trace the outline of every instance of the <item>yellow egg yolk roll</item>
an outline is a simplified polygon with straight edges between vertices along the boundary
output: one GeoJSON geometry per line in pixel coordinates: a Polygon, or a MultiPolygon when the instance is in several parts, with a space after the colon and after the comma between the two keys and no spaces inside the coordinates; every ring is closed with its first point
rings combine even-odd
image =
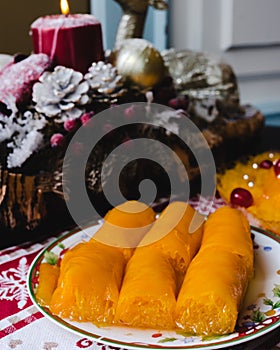
{"type": "Polygon", "coordinates": [[[51,312],[61,317],[77,321],[90,321],[98,325],[103,325],[110,324],[114,318],[115,310],[119,295],[119,291],[125,266],[125,258],[121,251],[113,247],[107,246],[98,242],[85,242],[80,244],[66,253],[61,263],[58,285],[52,296],[49,307],[51,312]]]}
{"type": "Polygon", "coordinates": [[[130,258],[135,248],[145,235],[150,229],[155,220],[156,215],[153,209],[142,202],[131,200],[132,201],[127,201],[110,210],[105,216],[103,225],[94,236],[93,239],[108,245],[121,248],[128,259],[130,258]]]}
{"type": "Polygon", "coordinates": [[[218,246],[219,248],[233,253],[242,256],[248,272],[248,276],[252,277],[254,272],[254,262],[253,247],[252,243],[250,226],[248,221],[244,214],[239,210],[226,206],[220,208],[210,216],[206,222],[202,240],[201,249],[205,249],[207,247],[214,247],[218,246]]]}
{"type": "Polygon", "coordinates": [[[177,285],[177,292],[180,287],[190,262],[200,247],[202,238],[204,218],[189,205],[185,202],[177,201],[169,204],[158,218],[153,226],[140,243],[139,246],[144,246],[148,245],[154,249],[161,251],[166,257],[168,257],[176,273],[177,285]],[[192,227],[194,227],[194,231],[192,231],[192,227]]]}
{"type": "MultiPolygon", "coordinates": [[[[127,231],[123,241],[115,245],[109,245],[105,238],[105,243],[100,240],[96,240],[94,236],[89,242],[81,243],[68,251],[62,259],[57,287],[54,292],[49,305],[51,312],[61,317],[68,318],[78,321],[90,321],[98,325],[107,325],[113,322],[120,289],[126,264],[133,252],[134,248],[124,248],[125,240],[131,232],[127,231]]],[[[153,222],[155,218],[155,214],[153,210],[144,204],[136,201],[131,201],[122,204],[109,212],[104,224],[97,233],[98,238],[103,237],[103,233],[109,238],[111,226],[105,224],[109,220],[115,225],[119,231],[125,226],[128,230],[136,227],[142,229],[141,237],[145,234],[147,230],[153,222]]]]}
{"type": "Polygon", "coordinates": [[[176,291],[176,282],[174,269],[168,260],[161,252],[145,247],[137,248],[134,254],[128,263],[126,272],[121,290],[116,313],[115,323],[121,325],[135,327],[167,329],[174,329],[174,315],[176,303],[175,293],[176,291]]]}
{"type": "Polygon", "coordinates": [[[233,332],[236,322],[239,308],[242,298],[247,287],[248,279],[246,268],[243,263],[242,257],[216,248],[207,248],[197,254],[190,265],[177,300],[176,317],[177,325],[186,332],[201,335],[220,335],[233,332]]]}
{"type": "Polygon", "coordinates": [[[239,310],[248,285],[249,280],[252,275],[253,267],[253,249],[249,226],[245,223],[243,214],[236,209],[226,207],[217,210],[210,216],[204,227],[204,234],[200,250],[192,261],[187,272],[182,286],[178,296],[176,308],[176,322],[177,326],[186,332],[201,335],[220,335],[233,332],[237,319],[239,310]]]}
{"type": "Polygon", "coordinates": [[[38,287],[36,291],[36,298],[39,304],[43,306],[48,306],[50,302],[53,293],[57,286],[57,282],[59,277],[59,267],[56,265],[52,265],[48,263],[41,263],[39,270],[40,281],[39,282],[38,287]]]}
{"type": "Polygon", "coordinates": [[[175,329],[175,324],[174,313],[176,302],[176,297],[180,286],[188,266],[191,260],[199,248],[202,236],[202,227],[197,227],[195,231],[190,234],[190,224],[194,217],[195,213],[194,209],[184,202],[172,202],[164,211],[156,221],[151,229],[137,247],[127,266],[120,294],[116,315],[115,322],[122,325],[137,327],[165,329],[175,329]]]}

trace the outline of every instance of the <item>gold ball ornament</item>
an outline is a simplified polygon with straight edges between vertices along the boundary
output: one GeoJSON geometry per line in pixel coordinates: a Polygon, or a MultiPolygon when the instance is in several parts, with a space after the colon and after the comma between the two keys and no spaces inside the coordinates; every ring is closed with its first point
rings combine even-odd
{"type": "Polygon", "coordinates": [[[122,46],[116,53],[116,59],[115,64],[119,73],[133,83],[145,89],[152,87],[161,81],[165,75],[166,69],[163,58],[159,52],[154,48],[150,42],[144,39],[136,38],[128,39],[124,41],[122,46]]]}

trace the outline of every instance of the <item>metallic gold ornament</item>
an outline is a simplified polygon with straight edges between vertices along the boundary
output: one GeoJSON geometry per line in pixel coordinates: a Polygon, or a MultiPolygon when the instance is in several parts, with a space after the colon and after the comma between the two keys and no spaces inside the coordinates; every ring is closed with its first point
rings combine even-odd
{"type": "Polygon", "coordinates": [[[239,104],[239,91],[236,77],[230,65],[225,63],[208,53],[191,51],[186,49],[178,50],[172,48],[161,52],[161,54],[170,75],[173,79],[176,90],[183,94],[185,94],[194,99],[205,100],[213,97],[216,99],[231,101],[231,103],[239,104]]]}
{"type": "Polygon", "coordinates": [[[128,39],[124,41],[122,46],[116,53],[116,60],[115,64],[118,70],[118,73],[127,78],[128,80],[144,89],[147,88],[152,87],[161,81],[165,74],[166,68],[161,54],[153,47],[151,43],[144,39],[136,38],[128,39]]]}

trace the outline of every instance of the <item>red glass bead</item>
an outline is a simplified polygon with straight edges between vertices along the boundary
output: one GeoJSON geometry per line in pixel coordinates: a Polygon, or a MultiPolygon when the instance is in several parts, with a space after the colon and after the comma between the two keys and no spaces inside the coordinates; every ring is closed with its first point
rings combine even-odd
{"type": "Polygon", "coordinates": [[[187,107],[187,100],[183,97],[176,97],[178,98],[174,98],[170,100],[169,100],[168,104],[169,106],[170,107],[177,110],[180,109],[186,109],[187,107]]]}
{"type": "Polygon", "coordinates": [[[92,117],[94,114],[93,110],[92,112],[90,112],[83,114],[80,118],[80,123],[84,126],[94,126],[94,123],[92,121],[92,117]]]}
{"type": "Polygon", "coordinates": [[[59,133],[56,133],[51,136],[50,141],[51,147],[59,147],[64,145],[64,137],[63,135],[59,133]]]}
{"type": "Polygon", "coordinates": [[[230,200],[231,204],[235,206],[239,206],[247,208],[251,206],[253,203],[253,197],[251,193],[251,192],[246,189],[242,188],[235,188],[231,193],[230,200]]]}
{"type": "Polygon", "coordinates": [[[74,120],[66,120],[64,123],[64,129],[69,132],[74,131],[77,129],[78,129],[79,125],[79,121],[76,119],[72,119],[74,120]]]}
{"type": "Polygon", "coordinates": [[[273,166],[273,162],[271,160],[265,159],[267,160],[263,160],[259,165],[259,167],[265,169],[269,169],[273,166]]]}
{"type": "Polygon", "coordinates": [[[276,163],[274,165],[274,171],[276,176],[279,177],[280,177],[280,159],[278,159],[276,163]]]}

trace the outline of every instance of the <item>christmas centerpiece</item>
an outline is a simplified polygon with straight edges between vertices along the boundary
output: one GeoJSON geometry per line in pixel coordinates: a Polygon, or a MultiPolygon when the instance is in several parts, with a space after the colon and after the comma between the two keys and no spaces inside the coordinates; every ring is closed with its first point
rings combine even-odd
{"type": "MultiPolygon", "coordinates": [[[[149,138],[162,141],[175,152],[184,164],[184,175],[175,160],[169,161],[156,145],[150,149],[167,171],[178,173],[178,177],[183,181],[195,179],[200,173],[189,149],[175,138],[187,133],[180,125],[186,117],[199,128],[213,153],[215,160],[219,163],[240,154],[244,149],[249,150],[262,127],[264,119],[261,113],[251,106],[240,106],[237,82],[231,67],[216,61],[202,53],[194,53],[188,50],[178,51],[171,49],[161,53],[141,37],[148,5],[166,9],[165,1],[118,1],[124,12],[117,34],[115,48],[110,52],[103,52],[99,21],[86,16],[85,20],[76,15],[60,17],[46,18],[35,21],[32,26],[33,39],[36,43],[36,51],[29,56],[17,55],[0,70],[0,231],[6,233],[0,241],[7,245],[10,241],[34,239],[46,234],[53,234],[56,227],[60,230],[74,224],[65,206],[65,197],[62,190],[62,173],[64,157],[70,141],[78,129],[83,128],[90,138],[92,128],[105,127],[108,134],[91,153],[85,175],[85,182],[92,201],[100,200],[100,211],[107,212],[108,204],[102,195],[102,185],[110,182],[111,169],[120,161],[112,158],[103,173],[103,183],[101,181],[101,171],[103,163],[113,149],[123,143],[129,147],[129,140],[136,138],[149,138]],[[149,113],[148,108],[143,117],[148,123],[114,131],[114,119],[119,118],[125,120],[133,117],[137,110],[137,102],[154,103],[170,107],[168,112],[149,113]],[[85,37],[96,36],[97,52],[90,51],[90,63],[85,56],[87,51],[77,44],[85,37]],[[95,116],[105,110],[109,110],[110,118],[100,126],[94,124],[95,116]],[[62,46],[66,32],[70,32],[67,43],[71,49],[73,61],[69,60],[62,46]],[[128,103],[132,104],[120,112],[117,107],[128,103]],[[151,120],[157,127],[150,126],[151,120]],[[76,28],[82,26],[82,32],[76,28]]],[[[160,167],[152,167],[142,159],[130,163],[124,172],[120,185],[126,198],[136,198],[138,194],[134,187],[145,178],[157,179],[161,186],[156,199],[168,195],[168,182],[160,167]]],[[[85,146],[77,143],[71,152],[79,156],[85,146]]]]}

